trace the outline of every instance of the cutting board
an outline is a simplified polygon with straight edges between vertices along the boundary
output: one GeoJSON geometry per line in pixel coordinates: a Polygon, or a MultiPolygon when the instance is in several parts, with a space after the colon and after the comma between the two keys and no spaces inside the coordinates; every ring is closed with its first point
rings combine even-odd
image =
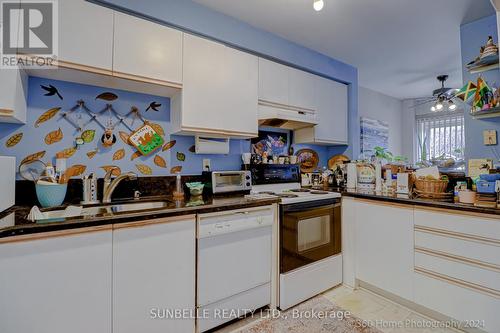
{"type": "Polygon", "coordinates": [[[16,162],[15,157],[0,156],[0,168],[1,172],[0,177],[0,212],[4,211],[14,205],[15,201],[15,185],[16,167],[15,169],[16,162]]]}

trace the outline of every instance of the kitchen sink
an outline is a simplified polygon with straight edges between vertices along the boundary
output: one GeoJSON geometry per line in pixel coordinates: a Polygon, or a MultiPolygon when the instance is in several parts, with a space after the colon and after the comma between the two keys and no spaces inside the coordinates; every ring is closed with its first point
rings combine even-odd
{"type": "Polygon", "coordinates": [[[65,209],[53,210],[42,212],[43,216],[44,217],[36,218],[36,222],[42,223],[62,221],[67,218],[80,217],[84,219],[92,216],[103,215],[111,215],[115,213],[135,212],[139,211],[148,210],[163,209],[169,207],[169,201],[150,201],[148,202],[135,202],[115,204],[110,205],[89,207],[75,206],[70,206],[65,209]]]}

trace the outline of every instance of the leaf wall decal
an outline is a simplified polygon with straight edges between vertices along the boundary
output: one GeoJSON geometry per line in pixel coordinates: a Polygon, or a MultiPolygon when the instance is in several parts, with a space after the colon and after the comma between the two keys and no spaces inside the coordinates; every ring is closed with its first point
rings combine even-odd
{"type": "Polygon", "coordinates": [[[95,136],[95,130],[85,130],[81,135],[82,140],[86,143],[89,143],[93,141],[95,136]]]}
{"type": "Polygon", "coordinates": [[[171,174],[174,174],[178,172],[180,173],[182,170],[182,166],[175,166],[171,168],[170,171],[171,174]]]}
{"type": "Polygon", "coordinates": [[[55,130],[51,132],[46,135],[44,140],[47,145],[50,145],[58,142],[62,140],[63,138],[63,133],[60,127],[58,130],[55,130]]]}
{"type": "Polygon", "coordinates": [[[129,140],[130,135],[128,133],[121,131],[119,131],[119,135],[121,139],[125,144],[130,145],[132,144],[130,143],[129,140]]]}
{"type": "Polygon", "coordinates": [[[177,152],[176,155],[177,160],[182,162],[185,161],[186,156],[185,155],[185,154],[181,152],[177,152]]]}
{"type": "Polygon", "coordinates": [[[60,111],[61,107],[58,107],[50,109],[41,115],[36,121],[34,125],[34,127],[39,127],[39,125],[51,119],[52,118],[60,111]]]}
{"type": "Polygon", "coordinates": [[[195,150],[195,145],[191,145],[193,146],[190,146],[188,150],[190,151],[188,152],[195,153],[196,149],[195,150]]]}
{"type": "Polygon", "coordinates": [[[113,101],[119,98],[118,97],[116,94],[115,94],[111,92],[104,92],[100,94],[95,98],[98,99],[99,99],[107,101],[113,101]]]}
{"type": "Polygon", "coordinates": [[[167,166],[166,162],[160,155],[156,155],[154,159],[154,163],[159,167],[164,168],[168,167],[167,166]]]}
{"type": "Polygon", "coordinates": [[[90,151],[86,153],[89,159],[91,159],[96,155],[98,151],[97,150],[94,150],[90,151]]]}
{"type": "Polygon", "coordinates": [[[137,158],[143,155],[138,151],[137,151],[135,152],[131,155],[131,156],[130,160],[132,161],[137,158]]]}
{"type": "Polygon", "coordinates": [[[76,164],[66,169],[65,174],[66,175],[68,179],[72,177],[79,176],[84,173],[87,167],[84,165],[76,164]]]}
{"type": "Polygon", "coordinates": [[[76,147],[72,147],[63,150],[57,153],[56,152],[56,157],[59,158],[69,158],[73,156],[77,150],[77,148],[76,147]]]}
{"type": "Polygon", "coordinates": [[[145,175],[150,175],[152,174],[152,170],[149,166],[142,164],[136,164],[136,167],[139,171],[140,172],[145,175]]]}
{"type": "Polygon", "coordinates": [[[20,163],[21,164],[28,164],[40,159],[43,158],[46,152],[47,151],[41,151],[29,155],[24,158],[20,163]]]}
{"type": "Polygon", "coordinates": [[[168,142],[163,146],[162,151],[166,151],[170,149],[176,144],[176,140],[172,140],[168,142]]]}
{"type": "Polygon", "coordinates": [[[120,160],[124,158],[125,154],[125,149],[122,148],[122,149],[117,150],[113,155],[113,160],[120,160]]]}
{"type": "Polygon", "coordinates": [[[6,140],[5,146],[11,148],[9,147],[13,147],[19,143],[23,137],[23,132],[12,135],[7,141],[6,140]]]}
{"type": "Polygon", "coordinates": [[[106,173],[110,171],[111,170],[113,170],[111,174],[114,176],[119,176],[121,173],[121,169],[118,167],[114,165],[107,165],[99,167],[102,168],[106,173]]]}

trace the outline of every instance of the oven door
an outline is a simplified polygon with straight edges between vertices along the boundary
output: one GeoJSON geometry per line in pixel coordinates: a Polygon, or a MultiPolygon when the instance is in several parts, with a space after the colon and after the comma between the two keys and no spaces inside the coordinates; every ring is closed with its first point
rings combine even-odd
{"type": "Polygon", "coordinates": [[[340,202],[337,200],[326,200],[321,202],[310,202],[285,205],[281,206],[280,245],[280,273],[285,273],[323,259],[337,254],[341,252],[341,215],[340,202]]]}

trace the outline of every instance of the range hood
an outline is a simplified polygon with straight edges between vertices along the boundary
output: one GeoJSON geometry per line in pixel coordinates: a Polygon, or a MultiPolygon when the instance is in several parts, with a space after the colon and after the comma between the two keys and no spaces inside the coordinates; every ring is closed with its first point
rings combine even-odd
{"type": "Polygon", "coordinates": [[[312,127],[318,124],[315,110],[306,109],[273,103],[261,100],[259,100],[259,110],[258,117],[260,126],[276,127],[291,130],[295,130],[303,128],[312,127]]]}

